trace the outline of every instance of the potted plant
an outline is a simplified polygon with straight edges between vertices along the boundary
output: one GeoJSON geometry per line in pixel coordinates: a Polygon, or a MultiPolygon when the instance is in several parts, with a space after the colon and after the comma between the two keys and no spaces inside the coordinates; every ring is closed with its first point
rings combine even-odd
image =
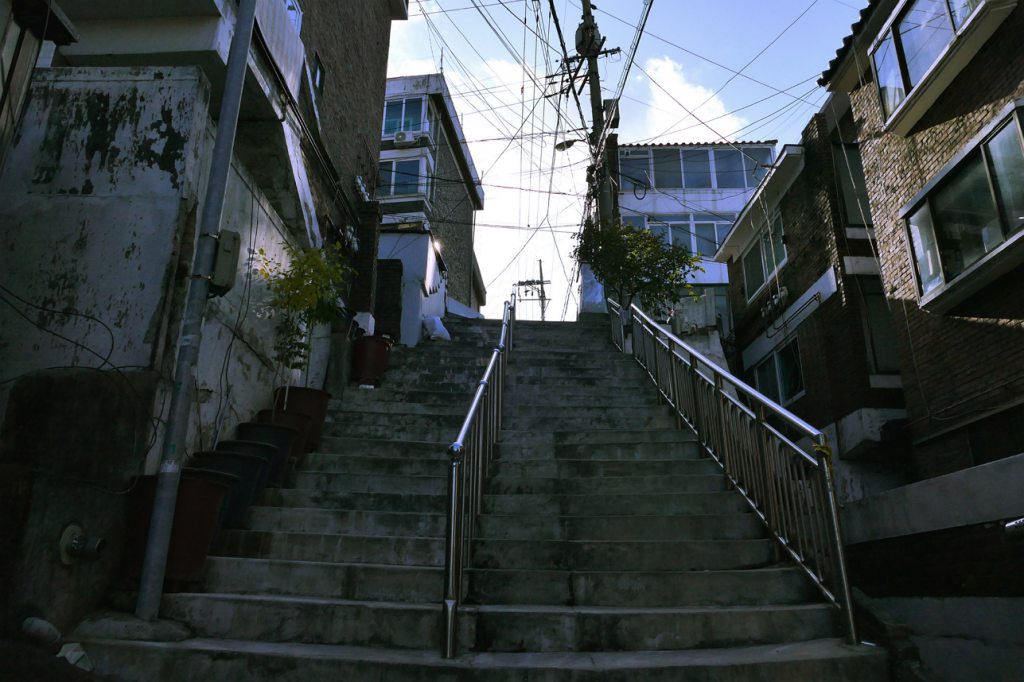
{"type": "Polygon", "coordinates": [[[654,317],[670,314],[673,303],[680,298],[681,291],[693,289],[686,279],[694,272],[702,272],[699,254],[694,254],[685,246],[678,244],[667,245],[662,236],[647,228],[637,228],[628,223],[614,222],[588,223],[580,234],[573,237],[578,241],[571,255],[580,264],[589,264],[596,277],[617,299],[621,306],[624,332],[629,332],[631,325],[630,308],[635,299],[648,314],[654,317]]]}
{"type": "Polygon", "coordinates": [[[282,246],[287,258],[286,266],[268,256],[262,248],[258,252],[258,270],[265,279],[271,295],[269,303],[279,320],[277,324],[277,341],[274,346],[275,357],[283,371],[304,370],[304,386],[292,386],[290,381],[275,391],[275,408],[309,414],[311,418],[307,439],[307,450],[313,450],[320,446],[330,393],[309,386],[312,339],[314,328],[319,325],[330,324],[349,316],[342,302],[348,279],[354,271],[342,262],[340,242],[326,248],[316,247],[302,250],[285,242],[282,246]]]}

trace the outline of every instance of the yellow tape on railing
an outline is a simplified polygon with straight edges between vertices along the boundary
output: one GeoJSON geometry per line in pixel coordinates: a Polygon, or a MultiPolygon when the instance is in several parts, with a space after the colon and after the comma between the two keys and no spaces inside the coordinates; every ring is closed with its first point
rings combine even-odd
{"type": "Polygon", "coordinates": [[[814,450],[822,455],[826,463],[830,475],[834,474],[832,465],[833,453],[831,446],[827,444],[814,444],[813,446],[814,450]]]}

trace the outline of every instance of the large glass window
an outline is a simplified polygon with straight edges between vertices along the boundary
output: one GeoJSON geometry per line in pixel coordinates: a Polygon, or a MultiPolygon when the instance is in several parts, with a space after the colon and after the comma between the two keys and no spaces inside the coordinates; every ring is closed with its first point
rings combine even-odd
{"type": "Polygon", "coordinates": [[[786,257],[783,227],[781,216],[777,215],[769,226],[765,226],[760,233],[753,241],[748,251],[743,258],[743,267],[745,279],[745,289],[747,300],[753,298],[761,288],[782,264],[786,257]]]}
{"type": "Polygon", "coordinates": [[[871,225],[871,220],[866,182],[859,147],[853,143],[846,145],[835,145],[833,149],[833,156],[844,208],[845,224],[852,226],[871,225]]]}
{"type": "Polygon", "coordinates": [[[869,360],[872,374],[898,374],[900,369],[896,348],[896,338],[881,279],[877,276],[858,276],[857,281],[863,298],[869,360]]]}
{"type": "Polygon", "coordinates": [[[636,188],[647,189],[651,187],[650,150],[629,150],[625,155],[621,155],[619,161],[620,187],[621,191],[630,191],[636,188]]]}
{"type": "Polygon", "coordinates": [[[413,160],[389,161],[382,162],[379,167],[380,186],[377,192],[378,196],[407,195],[420,193],[421,162],[418,158],[413,160]]]}
{"type": "Polygon", "coordinates": [[[385,111],[383,135],[391,135],[400,131],[412,132],[421,130],[423,121],[423,97],[386,102],[385,111]]]}
{"type": "Polygon", "coordinates": [[[746,148],[743,160],[746,180],[748,187],[754,187],[761,181],[768,171],[767,167],[771,165],[772,161],[771,156],[771,150],[767,148],[746,148]]]}
{"type": "Polygon", "coordinates": [[[800,354],[797,340],[793,339],[772,353],[755,368],[755,381],[757,390],[768,398],[781,405],[786,405],[802,395],[804,391],[800,354]]]}
{"type": "Polygon", "coordinates": [[[906,9],[897,24],[897,32],[902,48],[904,62],[911,89],[918,83],[945,47],[951,41],[953,34],[952,25],[946,0],[915,0],[906,9]]]}
{"type": "Polygon", "coordinates": [[[919,283],[920,294],[924,295],[953,280],[1001,244],[1024,225],[1024,150],[1021,143],[1018,118],[1015,113],[1008,122],[969,153],[915,209],[907,218],[907,226],[919,283]]]}
{"type": "Polygon", "coordinates": [[[914,0],[905,7],[889,29],[885,32],[871,55],[883,110],[886,118],[890,116],[915,86],[919,84],[953,39],[956,32],[963,28],[974,11],[985,0],[914,0]]]}
{"type": "Polygon", "coordinates": [[[716,149],[714,153],[717,188],[745,188],[743,156],[737,149],[716,149]]]}
{"type": "Polygon", "coordinates": [[[683,188],[683,182],[680,159],[680,153],[678,149],[653,149],[654,184],[658,188],[683,188]]]}
{"type": "Polygon", "coordinates": [[[710,154],[708,150],[696,149],[683,149],[682,154],[683,171],[685,187],[689,189],[712,188],[712,182],[710,160],[710,154]]]}

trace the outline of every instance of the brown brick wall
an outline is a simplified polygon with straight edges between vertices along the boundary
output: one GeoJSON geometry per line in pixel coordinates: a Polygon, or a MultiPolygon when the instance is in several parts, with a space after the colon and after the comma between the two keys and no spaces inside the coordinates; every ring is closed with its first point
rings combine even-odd
{"type": "MultiPolygon", "coordinates": [[[[1018,38],[1024,30],[1024,5],[1017,8],[905,139],[883,131],[876,88],[871,83],[851,94],[854,114],[863,127],[862,150],[885,288],[893,303],[905,394],[913,437],[920,440],[951,429],[985,409],[997,407],[1020,396],[1024,385],[1024,268],[1018,268],[973,297],[972,301],[946,315],[928,314],[919,308],[900,209],[1013,98],[1024,95],[1024,48],[1018,38]]],[[[972,454],[968,438],[952,433],[916,448],[917,475],[925,478],[952,472],[987,459],[983,453],[972,454]]]]}
{"type": "MultiPolygon", "coordinates": [[[[778,274],[779,284],[788,289],[790,305],[830,269],[839,274],[838,290],[804,321],[797,330],[806,393],[787,408],[816,427],[823,427],[858,409],[868,407],[903,407],[899,390],[871,389],[869,382],[868,353],[856,281],[843,273],[843,257],[871,255],[867,240],[847,240],[841,216],[831,149],[825,118],[819,113],[813,117],[804,130],[805,167],[779,204],[786,242],[787,261],[778,274]]],[[[735,316],[735,335],[737,348],[740,352],[766,330],[759,310],[778,289],[774,277],[767,288],[748,304],[743,290],[742,258],[729,263],[729,290],[735,316]]],[[[744,379],[754,385],[753,368],[745,368],[744,379]]]]}
{"type": "MultiPolygon", "coordinates": [[[[441,254],[448,271],[447,294],[466,306],[471,305],[472,293],[474,235],[473,230],[474,208],[454,155],[449,145],[439,144],[436,152],[435,171],[437,179],[435,197],[428,215],[434,237],[441,245],[441,254]]],[[[447,139],[455,143],[455,136],[451,130],[447,130],[447,139]]]]}

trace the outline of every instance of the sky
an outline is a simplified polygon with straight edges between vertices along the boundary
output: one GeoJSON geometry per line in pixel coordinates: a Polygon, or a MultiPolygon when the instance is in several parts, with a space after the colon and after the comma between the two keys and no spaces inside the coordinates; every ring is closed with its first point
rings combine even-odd
{"type": "MultiPolygon", "coordinates": [[[[537,279],[543,266],[548,320],[576,319],[578,283],[571,253],[582,213],[586,186],[587,145],[581,142],[560,153],[554,143],[585,138],[580,111],[571,96],[560,97],[557,74],[561,50],[549,0],[410,0],[410,20],[392,23],[388,77],[444,72],[484,189],[485,209],[476,212],[475,249],[487,291],[486,317],[499,317],[516,281],[537,279]]],[[[779,145],[798,143],[803,126],[825,101],[826,92],[814,83],[836,53],[867,0],[654,0],[620,101],[619,143],[652,141],[661,143],[777,140],[779,145]]],[[[608,99],[618,90],[645,0],[598,0],[594,16],[608,48],[622,48],[619,54],[601,58],[602,91],[608,99]]],[[[552,0],[570,54],[575,55],[574,36],[581,19],[580,0],[552,0]]],[[[519,319],[540,319],[540,304],[526,300],[517,311],[519,319]]],[[[588,88],[579,95],[586,127],[591,126],[588,88]]]]}

